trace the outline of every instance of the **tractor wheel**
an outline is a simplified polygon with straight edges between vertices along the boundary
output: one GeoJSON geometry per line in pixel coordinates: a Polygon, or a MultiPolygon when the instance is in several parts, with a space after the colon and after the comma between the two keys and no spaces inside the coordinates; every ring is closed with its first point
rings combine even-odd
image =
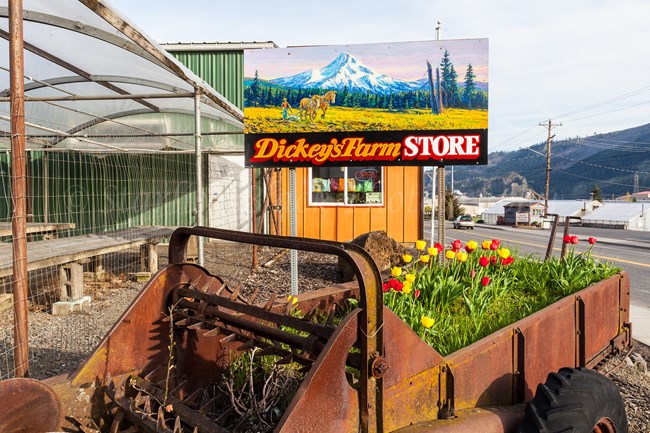
{"type": "Polygon", "coordinates": [[[581,368],[562,368],[559,372],[549,374],[545,383],[538,385],[535,396],[529,403],[526,408],[524,419],[519,429],[519,433],[552,433],[563,432],[586,433],[628,433],[628,424],[625,412],[624,402],[616,385],[603,375],[592,370],[581,368]]]}

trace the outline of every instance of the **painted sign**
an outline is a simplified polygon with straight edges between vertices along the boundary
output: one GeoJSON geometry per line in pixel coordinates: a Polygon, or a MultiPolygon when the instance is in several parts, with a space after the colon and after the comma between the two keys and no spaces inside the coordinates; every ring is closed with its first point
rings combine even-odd
{"type": "Polygon", "coordinates": [[[405,43],[310,47],[245,51],[244,82],[245,147],[247,166],[278,167],[396,165],[451,165],[487,163],[488,43],[486,39],[469,40],[409,42],[405,43]]]}

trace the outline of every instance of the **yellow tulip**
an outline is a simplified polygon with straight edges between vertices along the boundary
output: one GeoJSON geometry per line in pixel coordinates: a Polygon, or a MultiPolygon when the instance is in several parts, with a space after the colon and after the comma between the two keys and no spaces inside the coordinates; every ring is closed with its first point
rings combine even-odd
{"type": "Polygon", "coordinates": [[[467,260],[468,256],[468,254],[467,253],[463,251],[459,251],[457,254],[457,260],[460,262],[464,262],[467,260]]]}
{"type": "Polygon", "coordinates": [[[402,257],[403,262],[407,264],[411,262],[413,258],[413,256],[409,254],[404,254],[402,257]]]}
{"type": "Polygon", "coordinates": [[[422,240],[417,240],[415,244],[415,248],[420,251],[424,250],[424,249],[426,246],[426,241],[422,240]]]}
{"type": "Polygon", "coordinates": [[[482,249],[487,250],[489,250],[492,243],[492,241],[490,240],[485,240],[481,242],[482,249]]]}
{"type": "Polygon", "coordinates": [[[456,253],[452,250],[447,250],[445,254],[445,257],[450,260],[455,258],[456,257],[456,253]]]}
{"type": "Polygon", "coordinates": [[[405,281],[403,284],[402,293],[407,294],[409,294],[410,293],[412,289],[412,285],[409,281],[405,281]]]}
{"type": "Polygon", "coordinates": [[[430,259],[430,256],[428,255],[424,255],[420,256],[420,261],[423,263],[428,263],[430,259]]]}
{"type": "Polygon", "coordinates": [[[505,248],[501,248],[497,250],[497,254],[503,259],[505,259],[509,257],[510,256],[510,252],[509,249],[505,248]]]}
{"type": "Polygon", "coordinates": [[[467,249],[471,250],[472,251],[476,250],[478,248],[478,244],[476,241],[472,240],[469,240],[466,245],[467,249]]]}
{"type": "Polygon", "coordinates": [[[427,250],[428,254],[431,256],[436,256],[439,252],[437,248],[433,247],[429,247],[427,250]]]}
{"type": "Polygon", "coordinates": [[[415,280],[415,275],[413,274],[406,274],[405,277],[406,281],[410,283],[413,283],[415,280]]]}
{"type": "Polygon", "coordinates": [[[421,318],[421,322],[424,327],[428,329],[429,328],[430,328],[434,325],[435,321],[434,319],[424,315],[422,315],[421,318]]]}
{"type": "Polygon", "coordinates": [[[402,272],[402,268],[397,266],[392,268],[391,269],[391,274],[393,277],[397,277],[401,276],[402,272]]]}

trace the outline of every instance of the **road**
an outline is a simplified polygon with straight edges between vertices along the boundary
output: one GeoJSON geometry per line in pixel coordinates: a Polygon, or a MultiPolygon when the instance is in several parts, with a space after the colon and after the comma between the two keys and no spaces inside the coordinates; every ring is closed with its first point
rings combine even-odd
{"type": "MultiPolygon", "coordinates": [[[[579,236],[580,241],[575,250],[581,252],[589,248],[588,237],[594,237],[598,239],[592,250],[592,255],[604,261],[610,261],[629,273],[631,284],[631,300],[633,305],[650,309],[650,232],[594,228],[570,227],[570,234],[579,236]]],[[[511,250],[517,250],[519,255],[535,254],[543,258],[546,251],[550,235],[550,230],[520,229],[509,227],[477,224],[474,230],[462,229],[454,229],[449,222],[445,231],[445,239],[447,244],[456,239],[466,242],[471,239],[480,243],[482,240],[496,238],[507,244],[511,250]]],[[[562,245],[562,240],[564,227],[558,227],[554,248],[554,255],[559,257],[562,245]]],[[[430,240],[430,221],[425,221],[425,239],[430,240]]]]}

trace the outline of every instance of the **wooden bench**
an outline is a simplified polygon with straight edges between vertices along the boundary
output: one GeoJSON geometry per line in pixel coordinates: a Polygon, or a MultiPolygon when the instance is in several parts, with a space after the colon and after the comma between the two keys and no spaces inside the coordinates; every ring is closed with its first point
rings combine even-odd
{"type": "MultiPolygon", "coordinates": [[[[83,268],[82,263],[91,260],[91,270],[97,273],[102,273],[101,256],[112,253],[140,247],[141,257],[141,271],[157,272],[158,264],[156,246],[163,238],[171,236],[175,227],[143,226],[98,234],[91,234],[30,242],[27,245],[27,269],[30,271],[59,266],[60,278],[60,297],[62,301],[76,301],[83,298],[83,268]]],[[[13,268],[12,247],[11,243],[1,243],[0,248],[0,278],[7,277],[13,274],[13,268]]]]}

